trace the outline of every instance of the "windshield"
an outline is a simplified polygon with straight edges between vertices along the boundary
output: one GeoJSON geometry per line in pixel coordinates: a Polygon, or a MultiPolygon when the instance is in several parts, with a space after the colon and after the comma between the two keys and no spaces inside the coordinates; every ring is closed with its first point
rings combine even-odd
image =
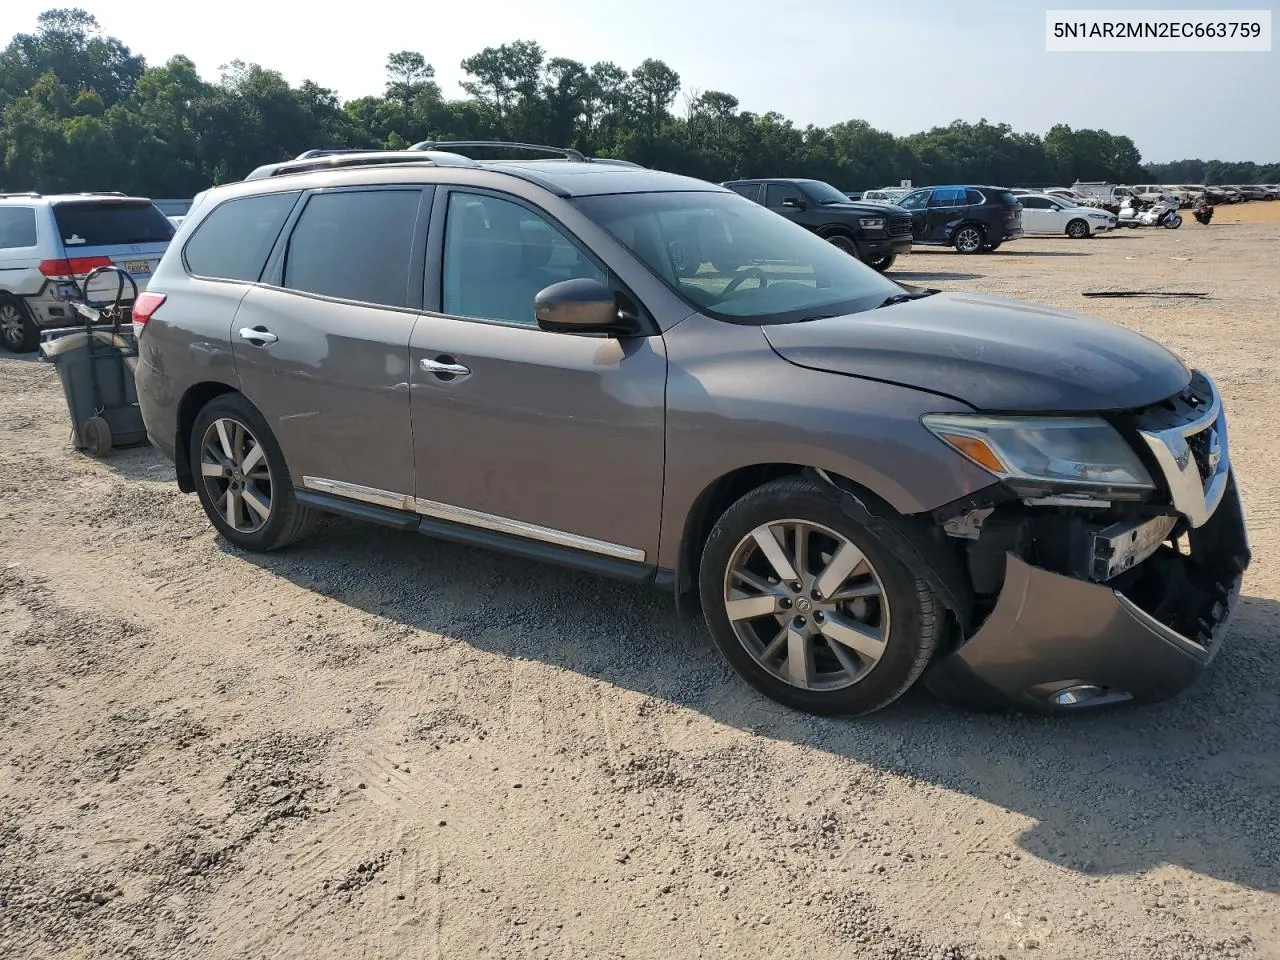
{"type": "Polygon", "coordinates": [[[813,180],[798,181],[803,190],[814,202],[819,204],[842,203],[849,203],[849,198],[846,194],[825,182],[813,180]]]}
{"type": "Polygon", "coordinates": [[[806,229],[734,193],[728,191],[624,194],[583,197],[574,201],[581,211],[630,249],[657,277],[695,308],[722,320],[765,324],[855,312],[873,307],[905,289],[806,229]]]}
{"type": "Polygon", "coordinates": [[[1072,208],[1080,205],[1067,196],[1055,194],[1050,196],[1060,204],[1065,207],[1072,208]]]}
{"type": "Polygon", "coordinates": [[[55,204],[54,215],[65,247],[85,246],[89,247],[166,242],[170,240],[175,229],[156,206],[149,202],[101,201],[97,202],[74,201],[55,204]]]}

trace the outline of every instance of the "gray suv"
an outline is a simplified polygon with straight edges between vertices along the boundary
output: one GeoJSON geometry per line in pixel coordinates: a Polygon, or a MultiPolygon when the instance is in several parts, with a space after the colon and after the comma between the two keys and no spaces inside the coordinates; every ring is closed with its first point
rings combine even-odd
{"type": "Polygon", "coordinates": [[[184,222],[133,314],[139,341],[138,392],[150,439],[174,459],[180,489],[197,494],[217,533],[243,550],[272,550],[302,538],[323,514],[340,514],[654,585],[673,594],[681,611],[701,610],[719,649],[745,680],[777,701],[814,713],[861,714],[888,705],[919,680],[951,702],[1058,712],[1166,697],[1192,683],[1215,655],[1250,555],[1228,452],[1225,415],[1215,383],[1154,342],[1118,326],[1035,305],[903,286],[731,190],[667,173],[566,160],[474,160],[432,149],[410,163],[331,162],[323,171],[279,167],[266,177],[212,189],[184,222]]]}

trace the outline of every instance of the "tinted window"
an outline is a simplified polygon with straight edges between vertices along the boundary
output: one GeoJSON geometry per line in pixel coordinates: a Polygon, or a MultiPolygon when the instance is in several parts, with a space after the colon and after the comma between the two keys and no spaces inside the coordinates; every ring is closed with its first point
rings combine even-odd
{"type": "Polygon", "coordinates": [[[755,202],[760,202],[762,185],[758,183],[737,183],[735,184],[729,184],[729,189],[755,202]]]}
{"type": "Polygon", "coordinates": [[[904,289],[816,235],[767,209],[719,191],[611,195],[579,198],[574,204],[622,243],[662,281],[694,307],[722,320],[763,323],[853,312],[871,307],[904,289]]]}
{"type": "Polygon", "coordinates": [[[897,205],[905,209],[911,210],[924,208],[931,192],[927,190],[921,190],[909,194],[899,200],[897,205]]]}
{"type": "Polygon", "coordinates": [[[380,190],[314,194],[309,200],[290,237],[286,253],[283,286],[295,290],[338,298],[402,308],[409,304],[410,261],[421,193],[420,189],[380,190]]]}
{"type": "Polygon", "coordinates": [[[785,199],[791,199],[801,203],[804,199],[798,188],[789,184],[769,183],[767,187],[766,196],[766,206],[773,208],[781,207],[785,199]]]}
{"type": "Polygon", "coordinates": [[[965,202],[970,205],[980,205],[984,203],[985,199],[982,193],[975,189],[968,189],[966,192],[966,198],[965,202]]]}
{"type": "Polygon", "coordinates": [[[1045,198],[1026,196],[1022,196],[1017,198],[1022,206],[1027,209],[1054,209],[1055,205],[1045,198]]]}
{"type": "Polygon", "coordinates": [[[447,213],[444,246],[443,312],[454,316],[496,320],[535,326],[534,300],[538,292],[550,285],[567,279],[590,278],[606,284],[608,276],[582,253],[558,228],[526,207],[497,197],[457,192],[451,193],[447,213]]]}
{"type": "Polygon", "coordinates": [[[35,246],[37,242],[35,210],[30,207],[0,206],[0,249],[22,248],[35,246]]]}
{"type": "Polygon", "coordinates": [[[1018,198],[1008,191],[999,191],[994,195],[993,199],[999,203],[1010,206],[1017,204],[1018,198]]]}
{"type": "Polygon", "coordinates": [[[166,242],[172,238],[174,230],[167,218],[150,202],[70,202],[55,204],[54,214],[64,246],[68,248],[166,242]]]}
{"type": "Polygon", "coordinates": [[[230,200],[219,205],[199,224],[183,250],[186,267],[195,275],[212,278],[255,282],[259,279],[266,261],[283,225],[299,194],[289,193],[260,195],[230,200]]]}
{"type": "Polygon", "coordinates": [[[929,207],[947,207],[963,205],[966,203],[966,192],[964,188],[938,188],[933,190],[928,203],[929,207]]]}

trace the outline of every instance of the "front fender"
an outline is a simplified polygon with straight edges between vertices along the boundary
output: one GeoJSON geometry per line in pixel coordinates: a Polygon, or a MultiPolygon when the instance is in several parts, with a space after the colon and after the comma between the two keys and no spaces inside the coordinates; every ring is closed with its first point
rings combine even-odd
{"type": "Polygon", "coordinates": [[[901,516],[922,513],[969,496],[994,483],[990,474],[951,451],[919,422],[924,413],[972,411],[966,404],[927,391],[798,367],[771,351],[759,327],[728,324],[696,314],[668,332],[667,459],[658,565],[676,570],[685,520],[704,491],[728,474],[758,465],[790,465],[820,469],[845,478],[879,498],[901,516]]]}

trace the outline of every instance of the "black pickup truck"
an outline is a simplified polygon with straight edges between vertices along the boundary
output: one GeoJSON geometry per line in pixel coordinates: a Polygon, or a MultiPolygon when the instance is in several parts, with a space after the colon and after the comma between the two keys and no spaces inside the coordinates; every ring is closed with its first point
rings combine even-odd
{"type": "Polygon", "coordinates": [[[721,185],[805,227],[882,273],[891,266],[898,255],[909,253],[912,242],[912,216],[897,206],[875,203],[852,202],[843,192],[822,181],[807,179],[770,178],[727,181],[721,185]]]}

